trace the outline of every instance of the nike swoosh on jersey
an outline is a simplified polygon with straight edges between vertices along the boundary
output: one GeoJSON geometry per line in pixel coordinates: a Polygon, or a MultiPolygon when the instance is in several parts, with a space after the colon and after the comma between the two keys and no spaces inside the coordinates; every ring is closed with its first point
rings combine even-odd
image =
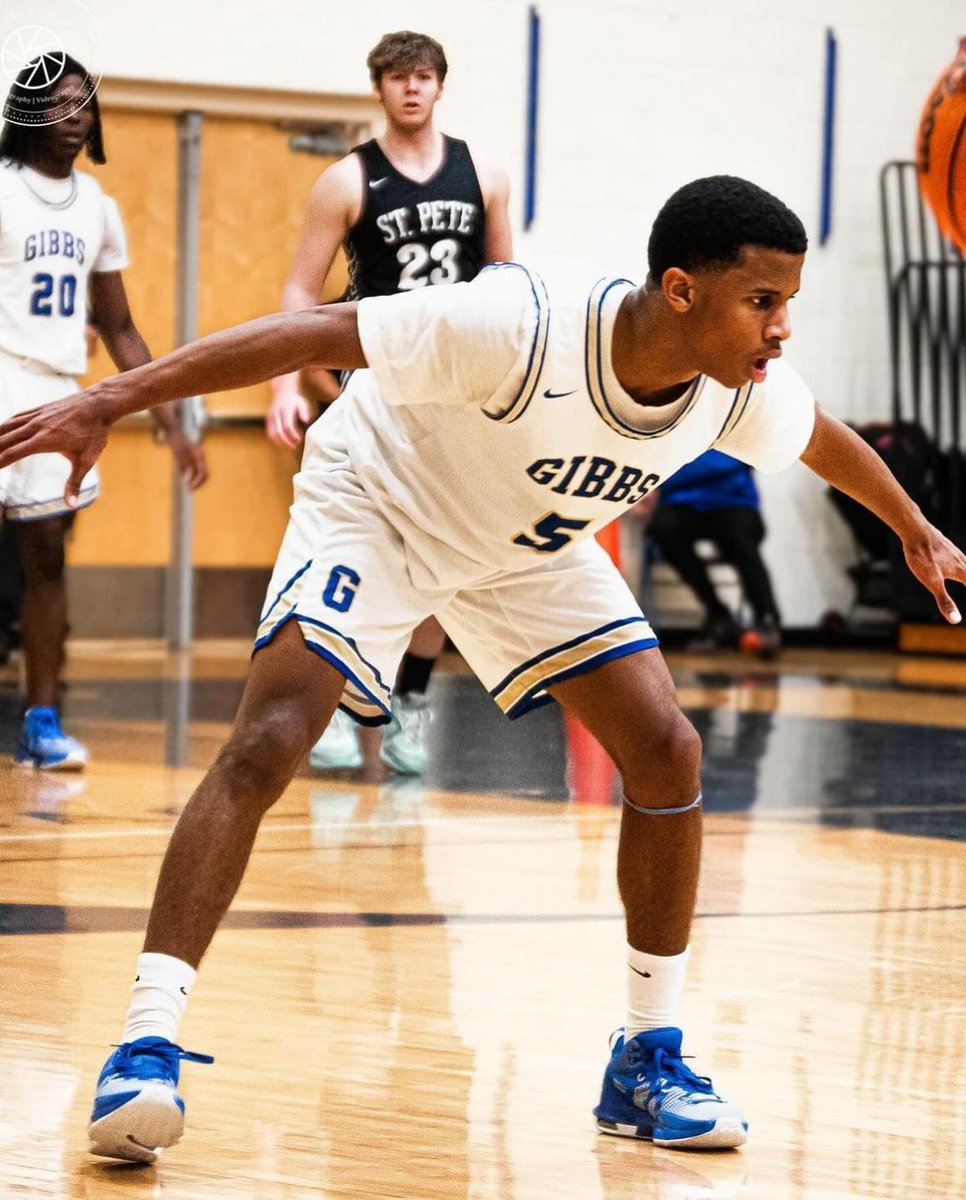
{"type": "Polygon", "coordinates": [[[550,389],[546,389],[543,394],[545,398],[552,399],[567,397],[576,393],[576,389],[562,392],[555,392],[550,389]]]}
{"type": "Polygon", "coordinates": [[[388,181],[388,177],[380,177],[378,180],[369,180],[369,185],[370,189],[376,189],[381,187],[388,181]]]}

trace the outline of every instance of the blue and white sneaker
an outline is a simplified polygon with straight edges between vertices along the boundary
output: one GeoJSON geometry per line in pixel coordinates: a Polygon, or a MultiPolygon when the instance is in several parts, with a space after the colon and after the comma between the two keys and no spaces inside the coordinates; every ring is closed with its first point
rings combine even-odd
{"type": "Polygon", "coordinates": [[[100,1074],[88,1131],[91,1153],[101,1156],[146,1163],[154,1162],[158,1151],[176,1143],[183,1133],[185,1104],[177,1091],[181,1060],[210,1064],[214,1061],[211,1056],[189,1052],[161,1037],[145,1037],[116,1047],[100,1074]]]}
{"type": "Polygon", "coordinates": [[[614,1135],[646,1139],[665,1147],[688,1149],[721,1149],[738,1147],[746,1141],[748,1125],[741,1111],[714,1092],[710,1079],[696,1075],[685,1064],[681,1055],[682,1032],[676,1027],[667,1027],[640,1033],[625,1044],[622,1029],[613,1043],[611,1059],[605,1071],[601,1099],[594,1111],[600,1131],[614,1135]]]}
{"type": "Polygon", "coordinates": [[[27,709],[14,757],[17,765],[32,766],[42,770],[82,770],[89,761],[89,751],[74,738],[63,733],[56,710],[52,707],[38,706],[27,709]]]}

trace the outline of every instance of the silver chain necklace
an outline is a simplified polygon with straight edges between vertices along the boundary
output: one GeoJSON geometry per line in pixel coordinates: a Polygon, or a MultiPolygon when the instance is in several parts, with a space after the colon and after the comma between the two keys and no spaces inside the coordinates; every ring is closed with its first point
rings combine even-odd
{"type": "MultiPolygon", "coordinates": [[[[78,190],[78,184],[76,172],[72,170],[70,178],[71,183],[70,192],[64,199],[57,201],[49,199],[35,189],[31,184],[27,176],[26,171],[21,169],[21,178],[24,184],[33,196],[44,205],[54,210],[64,210],[72,205],[77,196],[78,190]]],[[[32,170],[25,163],[26,170],[32,170]]]]}

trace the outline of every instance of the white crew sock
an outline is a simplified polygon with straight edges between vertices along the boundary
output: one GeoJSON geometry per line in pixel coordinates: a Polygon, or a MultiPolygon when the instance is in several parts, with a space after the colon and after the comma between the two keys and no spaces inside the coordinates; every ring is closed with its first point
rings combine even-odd
{"type": "Polygon", "coordinates": [[[657,956],[638,951],[628,945],[628,1013],[625,1029],[625,1043],[642,1031],[678,1025],[678,1014],[683,993],[689,949],[675,956],[657,956]]]}
{"type": "Polygon", "coordinates": [[[162,1037],[176,1043],[178,1029],[197,973],[192,967],[178,958],[159,953],[142,953],[138,958],[135,982],[131,986],[131,996],[122,1041],[125,1043],[149,1036],[162,1037]]]}

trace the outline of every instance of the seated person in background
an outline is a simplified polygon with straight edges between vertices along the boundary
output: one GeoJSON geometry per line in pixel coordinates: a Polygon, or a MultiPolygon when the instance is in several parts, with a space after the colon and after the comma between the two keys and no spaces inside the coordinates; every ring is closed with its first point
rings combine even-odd
{"type": "Polygon", "coordinates": [[[780,619],[769,576],[759,549],[765,534],[757,488],[751,467],[712,448],[679,470],[661,486],[650,508],[646,530],[664,557],[695,595],[706,611],[700,648],[737,647],[768,659],[781,649],[780,619]],[[743,631],[714,588],[706,561],[696,553],[696,543],[703,540],[713,541],[721,558],[736,569],[745,598],[753,611],[754,627],[743,631]]]}

